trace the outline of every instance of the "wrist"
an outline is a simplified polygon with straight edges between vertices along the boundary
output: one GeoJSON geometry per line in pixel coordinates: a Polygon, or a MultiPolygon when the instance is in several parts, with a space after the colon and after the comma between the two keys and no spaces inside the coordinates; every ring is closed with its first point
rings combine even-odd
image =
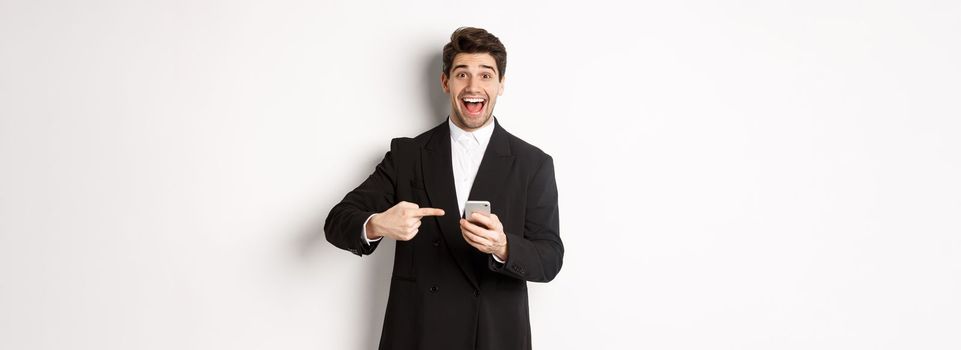
{"type": "Polygon", "coordinates": [[[504,247],[499,250],[492,253],[494,255],[499,259],[502,261],[506,262],[508,258],[508,250],[506,244],[504,247]]]}
{"type": "Polygon", "coordinates": [[[367,222],[365,228],[367,240],[373,240],[383,237],[377,233],[379,231],[377,227],[379,226],[376,224],[377,218],[378,220],[379,213],[375,213],[377,214],[373,214],[367,222]]]}

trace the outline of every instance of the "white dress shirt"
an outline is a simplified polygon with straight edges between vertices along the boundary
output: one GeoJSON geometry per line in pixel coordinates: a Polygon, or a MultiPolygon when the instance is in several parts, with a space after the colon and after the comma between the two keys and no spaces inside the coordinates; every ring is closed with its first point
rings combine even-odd
{"type": "MultiPolygon", "coordinates": [[[[493,132],[495,124],[493,116],[486,125],[472,132],[468,132],[455,125],[448,117],[448,125],[450,129],[452,166],[456,194],[460,216],[463,217],[465,206],[482,160],[493,132]]],[[[378,241],[383,237],[373,240],[368,240],[366,232],[366,224],[376,214],[372,214],[365,222],[362,229],[362,236],[367,244],[378,241]]],[[[492,254],[496,262],[503,263],[499,258],[492,254]]],[[[420,206],[424,203],[416,203],[420,206]]]]}
{"type": "Polygon", "coordinates": [[[459,213],[463,216],[466,203],[481,163],[494,129],[494,122],[492,118],[486,125],[472,132],[468,132],[461,129],[448,119],[451,141],[451,151],[454,181],[459,213]]]}

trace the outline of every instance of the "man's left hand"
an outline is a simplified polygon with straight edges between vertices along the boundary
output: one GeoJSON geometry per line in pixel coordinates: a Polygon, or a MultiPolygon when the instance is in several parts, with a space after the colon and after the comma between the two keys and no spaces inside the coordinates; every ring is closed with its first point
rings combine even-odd
{"type": "Polygon", "coordinates": [[[473,213],[469,219],[460,219],[460,225],[462,234],[466,242],[483,253],[493,254],[502,261],[507,261],[508,257],[507,240],[507,235],[504,233],[503,226],[495,214],[486,215],[478,213],[473,213]]]}

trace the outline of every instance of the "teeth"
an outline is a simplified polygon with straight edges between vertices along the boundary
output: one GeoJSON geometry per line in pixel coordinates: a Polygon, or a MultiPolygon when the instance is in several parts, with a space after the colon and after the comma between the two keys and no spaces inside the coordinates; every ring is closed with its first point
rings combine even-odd
{"type": "Polygon", "coordinates": [[[483,102],[484,100],[480,98],[464,98],[463,101],[471,103],[476,103],[483,102]]]}

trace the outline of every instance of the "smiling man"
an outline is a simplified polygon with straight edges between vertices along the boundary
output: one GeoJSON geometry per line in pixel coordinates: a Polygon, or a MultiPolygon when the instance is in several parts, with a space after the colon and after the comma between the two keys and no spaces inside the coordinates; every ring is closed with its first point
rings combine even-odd
{"type": "Polygon", "coordinates": [[[531,349],[527,282],[550,282],[561,270],[564,248],[560,238],[557,193],[552,157],[506,131],[492,114],[497,98],[503,93],[506,51],[499,39],[481,28],[458,28],[444,47],[440,84],[450,98],[451,112],[446,122],[416,137],[393,139],[388,153],[371,175],[330,211],[325,224],[326,239],[334,245],[360,256],[373,253],[383,237],[397,241],[391,283],[379,349],[531,349]],[[462,219],[467,200],[490,201],[491,215],[476,214],[462,219]]]}
{"type": "MultiPolygon", "coordinates": [[[[459,53],[453,57],[449,67],[445,67],[444,71],[441,75],[441,83],[444,90],[451,97],[452,121],[456,126],[466,131],[474,131],[492,122],[492,113],[497,97],[503,93],[503,75],[498,74],[498,66],[495,58],[490,53],[459,53]]],[[[506,53],[502,57],[506,61],[506,53]]]]}

